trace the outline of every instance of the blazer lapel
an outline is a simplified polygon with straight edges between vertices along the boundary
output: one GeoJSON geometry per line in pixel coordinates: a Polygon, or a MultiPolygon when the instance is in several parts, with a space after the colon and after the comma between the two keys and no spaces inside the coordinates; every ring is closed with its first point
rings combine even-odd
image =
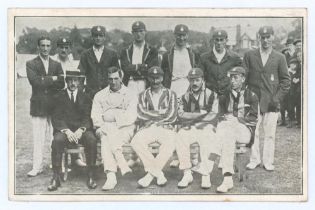
{"type": "MultiPolygon", "coordinates": [[[[89,54],[90,59],[94,61],[94,63],[99,63],[97,59],[93,50],[93,47],[89,49],[91,50],[88,51],[88,56],[89,54]]],[[[103,55],[102,56],[103,58],[103,55]]]]}
{"type": "Polygon", "coordinates": [[[127,50],[126,48],[127,58],[130,63],[132,63],[133,48],[133,44],[131,44],[127,50]]]}
{"type": "Polygon", "coordinates": [[[194,67],[195,67],[195,61],[194,54],[191,49],[187,47],[188,52],[190,60],[191,66],[194,67]]]}
{"type": "Polygon", "coordinates": [[[258,64],[260,68],[258,68],[262,70],[264,68],[262,62],[260,52],[258,48],[257,50],[255,50],[253,54],[255,55],[256,59],[257,62],[255,63],[259,63],[258,64]]]}
{"type": "Polygon", "coordinates": [[[169,69],[172,76],[173,67],[173,63],[174,53],[174,47],[172,47],[172,48],[169,55],[168,54],[169,65],[169,69]]]}
{"type": "Polygon", "coordinates": [[[275,55],[274,50],[272,50],[270,54],[264,67],[264,68],[268,69],[268,65],[269,66],[273,63],[275,55]]]}
{"type": "Polygon", "coordinates": [[[38,65],[37,65],[39,73],[42,75],[46,75],[46,73],[44,65],[40,57],[38,56],[36,60],[36,61],[38,65]]]}
{"type": "Polygon", "coordinates": [[[143,49],[142,63],[145,63],[146,60],[150,51],[150,48],[149,48],[147,43],[145,43],[144,50],[143,49]]]}
{"type": "Polygon", "coordinates": [[[53,63],[51,58],[49,58],[48,72],[48,75],[53,75],[54,74],[53,70],[54,71],[53,63]]]}

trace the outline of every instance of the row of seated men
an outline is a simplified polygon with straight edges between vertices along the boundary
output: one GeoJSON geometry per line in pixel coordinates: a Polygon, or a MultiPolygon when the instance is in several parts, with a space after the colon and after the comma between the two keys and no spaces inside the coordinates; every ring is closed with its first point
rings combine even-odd
{"type": "Polygon", "coordinates": [[[211,188],[210,175],[214,162],[209,157],[212,152],[221,156],[221,161],[224,177],[223,183],[216,190],[220,192],[226,192],[233,187],[232,175],[234,171],[233,166],[235,145],[236,141],[243,143],[249,143],[256,127],[258,108],[258,99],[256,95],[244,87],[245,77],[245,69],[241,67],[234,67],[228,72],[231,79],[231,89],[219,98],[216,93],[205,87],[203,70],[193,67],[187,76],[189,84],[186,93],[179,98],[179,103],[175,93],[162,85],[164,71],[159,67],[151,67],[148,72],[150,87],[138,95],[122,84],[123,73],[118,67],[110,67],[108,73],[109,86],[97,92],[91,104],[87,95],[78,89],[82,75],[77,71],[68,71],[66,76],[67,88],[58,94],[55,100],[55,105],[52,117],[52,124],[55,130],[52,145],[52,155],[53,177],[48,189],[52,191],[57,190],[60,185],[62,155],[67,144],[82,144],[85,148],[88,178],[87,184],[89,188],[93,189],[97,187],[94,179],[96,156],[96,147],[97,137],[101,142],[101,153],[106,180],[102,190],[112,190],[117,184],[116,174],[119,169],[122,175],[132,172],[126,161],[122,152],[122,147],[126,142],[130,144],[142,162],[146,175],[137,181],[140,187],[148,187],[155,178],[158,185],[164,185],[168,182],[163,173],[163,168],[176,149],[180,164],[179,169],[183,171],[183,178],[179,180],[178,187],[187,187],[193,180],[190,157],[190,145],[196,141],[200,146],[200,156],[201,160],[198,171],[202,175],[201,188],[211,188]],[[156,141],[160,144],[159,153],[155,158],[150,151],[148,145],[156,141]],[[140,125],[136,131],[136,124],[140,125]]]}
{"type": "MultiPolygon", "coordinates": [[[[262,124],[264,131],[264,151],[262,161],[260,156],[259,129],[256,129],[255,140],[252,149],[250,161],[246,168],[254,169],[262,162],[266,170],[274,170],[274,151],[276,124],[279,110],[279,101],[290,88],[290,78],[284,56],[272,49],[272,42],[274,38],[274,31],[272,27],[266,26],[261,27],[258,32],[260,39],[260,49],[250,51],[244,54],[243,63],[240,57],[226,48],[228,37],[227,31],[221,30],[216,30],[211,37],[214,42],[214,48],[200,57],[187,46],[189,30],[187,26],[182,24],[177,25],[174,30],[175,44],[170,50],[164,54],[161,63],[161,68],[156,68],[156,50],[148,45],[144,40],[146,27],[140,20],[131,25],[134,41],[120,56],[120,64],[116,53],[104,47],[105,37],[105,28],[101,26],[94,26],[91,30],[93,47],[84,51],[81,55],[79,67],[80,71],[86,78],[85,92],[88,98],[93,98],[92,107],[85,109],[90,110],[93,123],[89,123],[90,129],[84,126],[77,127],[73,123],[67,130],[63,125],[58,129],[54,130],[59,132],[60,142],[77,141],[81,135],[91,137],[95,134],[98,139],[110,139],[110,135],[116,137],[114,143],[102,142],[102,154],[107,177],[103,190],[114,188],[117,182],[115,174],[117,167],[124,173],[131,171],[122,160],[121,152],[110,148],[117,148],[121,149],[120,145],[128,139],[142,161],[148,174],[138,182],[142,186],[147,186],[155,176],[159,184],[165,183],[165,177],[159,168],[168,160],[168,155],[159,155],[154,159],[147,151],[147,145],[141,143],[142,149],[136,142],[145,140],[150,141],[156,140],[163,141],[164,138],[148,138],[147,132],[152,136],[166,135],[168,139],[175,139],[183,133],[192,133],[204,130],[209,136],[212,131],[209,127],[217,124],[218,120],[214,120],[206,113],[213,113],[218,103],[216,98],[222,98],[220,113],[228,121],[239,121],[248,126],[245,133],[253,134],[254,130],[247,121],[239,118],[257,120],[257,114],[248,114],[254,97],[250,91],[241,92],[239,97],[236,92],[229,96],[225,96],[232,91],[233,83],[227,72],[242,65],[246,67],[247,75],[241,74],[246,84],[259,98],[258,124],[262,124]],[[203,72],[199,84],[192,85],[187,77],[196,65],[202,69],[194,72],[203,72]],[[134,119],[141,125],[134,137],[134,123],[134,119]],[[180,128],[174,138],[168,137],[174,135],[174,124],[179,124],[180,128]],[[134,111],[129,114],[124,113],[128,110],[122,111],[126,107],[133,107],[134,111]],[[118,77],[110,78],[111,72],[118,70],[118,77]],[[225,116],[223,109],[230,114],[225,116]],[[111,109],[118,106],[121,110],[111,109]],[[198,89],[197,93],[193,92],[194,88],[198,89]],[[114,66],[116,70],[108,70],[114,66]],[[133,102],[135,106],[129,106],[133,102]],[[114,134],[119,131],[119,135],[114,134]]],[[[33,154],[33,169],[27,174],[34,177],[42,171],[43,147],[44,136],[50,125],[50,116],[56,116],[57,107],[53,115],[50,100],[51,96],[64,87],[64,77],[59,77],[67,69],[71,69],[59,55],[60,64],[49,58],[49,52],[51,48],[51,40],[45,36],[38,40],[39,57],[27,62],[27,75],[32,87],[31,107],[30,112],[32,118],[34,147],[33,154]]],[[[61,154],[54,149],[52,160],[56,159],[54,169],[55,174],[49,189],[54,191],[59,187],[60,164],[61,154]]],[[[95,149],[93,145],[87,157],[89,176],[88,187],[96,188],[93,177],[95,149]]],[[[187,186],[192,180],[189,168],[182,163],[179,167],[185,171],[179,186],[187,186]]],[[[77,113],[72,113],[73,109],[67,112],[62,108],[57,116],[78,118],[77,113]]],[[[222,188],[228,189],[232,182],[231,172],[224,172],[226,178],[222,188]]],[[[165,147],[161,143],[160,154],[172,152],[172,145],[165,147]]],[[[59,46],[66,53],[67,39],[61,39],[59,46]]],[[[209,186],[209,174],[204,173],[203,186],[209,186]]],[[[71,99],[71,95],[68,87],[64,95],[71,99]]],[[[238,131],[228,133],[232,135],[243,133],[238,131]]],[[[74,92],[74,102],[79,93],[74,92]]],[[[63,100],[56,104],[66,105],[63,100]]],[[[223,135],[217,130],[215,136],[223,135]]],[[[89,112],[80,109],[80,114],[89,112]]],[[[202,150],[203,154],[210,152],[202,150]]],[[[205,169],[210,166],[206,163],[205,169]]],[[[222,157],[221,163],[225,162],[222,157]]]]}

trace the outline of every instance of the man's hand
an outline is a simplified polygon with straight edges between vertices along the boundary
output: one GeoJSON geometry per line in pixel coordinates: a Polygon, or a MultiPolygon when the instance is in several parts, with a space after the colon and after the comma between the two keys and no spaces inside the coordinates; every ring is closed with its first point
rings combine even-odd
{"type": "MultiPolygon", "coordinates": [[[[84,131],[80,128],[78,129],[74,132],[74,134],[77,139],[77,140],[81,139],[83,132],[84,131]]],[[[78,143],[77,141],[76,143],[78,143]]]]}
{"type": "Polygon", "coordinates": [[[95,135],[99,138],[101,138],[101,137],[103,134],[103,132],[101,128],[98,128],[95,133],[97,134],[95,135]]]}
{"type": "Polygon", "coordinates": [[[299,82],[300,80],[297,78],[293,78],[293,83],[295,83],[295,84],[299,82]]]}
{"type": "Polygon", "coordinates": [[[52,80],[55,81],[59,78],[56,76],[52,76],[52,80]]]}
{"type": "Polygon", "coordinates": [[[65,132],[66,135],[69,142],[72,143],[73,142],[74,143],[78,143],[78,140],[75,134],[69,129],[68,128],[65,132]]]}

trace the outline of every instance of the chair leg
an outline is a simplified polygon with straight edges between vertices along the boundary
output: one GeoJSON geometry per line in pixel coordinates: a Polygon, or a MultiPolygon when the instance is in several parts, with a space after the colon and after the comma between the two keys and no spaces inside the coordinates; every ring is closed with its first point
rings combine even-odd
{"type": "Polygon", "coordinates": [[[63,179],[63,181],[66,181],[68,176],[68,153],[64,153],[64,165],[65,169],[63,179]]]}

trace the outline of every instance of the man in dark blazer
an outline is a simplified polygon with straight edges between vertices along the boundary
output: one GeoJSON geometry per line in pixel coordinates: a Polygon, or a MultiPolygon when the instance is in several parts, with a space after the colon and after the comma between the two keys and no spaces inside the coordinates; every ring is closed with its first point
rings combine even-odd
{"type": "Polygon", "coordinates": [[[32,118],[33,136],[33,168],[27,175],[31,177],[41,174],[43,166],[42,166],[45,141],[52,141],[52,130],[50,117],[53,107],[51,102],[52,97],[56,92],[64,87],[64,81],[62,75],[63,73],[61,64],[51,59],[49,55],[51,48],[51,41],[49,37],[43,36],[38,39],[38,45],[39,55],[35,58],[27,62],[26,65],[27,76],[32,88],[32,95],[30,101],[30,114],[32,118]]]}
{"type": "Polygon", "coordinates": [[[162,70],[164,71],[164,75],[163,82],[164,87],[169,88],[175,92],[178,97],[182,96],[186,91],[189,85],[187,78],[188,73],[192,68],[196,67],[199,61],[199,57],[198,54],[194,53],[192,49],[187,45],[188,36],[189,34],[189,30],[187,26],[182,24],[176,25],[174,30],[175,42],[174,46],[170,50],[163,54],[161,65],[162,70]]]}
{"type": "Polygon", "coordinates": [[[220,95],[224,94],[230,87],[230,80],[227,75],[227,72],[234,67],[242,65],[242,61],[240,57],[235,53],[230,50],[226,49],[226,44],[228,40],[228,33],[224,30],[217,30],[212,34],[212,39],[214,44],[212,49],[208,52],[201,55],[200,64],[200,68],[204,70],[205,79],[206,83],[206,87],[213,91],[217,92],[220,95]]]}
{"type": "Polygon", "coordinates": [[[148,69],[153,66],[158,66],[158,51],[154,48],[150,46],[145,42],[146,28],[145,24],[141,21],[137,21],[132,24],[132,34],[134,38],[134,42],[126,49],[122,50],[120,58],[121,62],[121,67],[124,73],[123,83],[131,89],[137,92],[138,94],[143,91],[148,87],[147,74],[148,69]]]}
{"type": "Polygon", "coordinates": [[[107,71],[109,67],[115,66],[117,67],[119,66],[117,53],[112,50],[105,47],[104,44],[106,39],[105,34],[105,27],[101,26],[92,26],[91,32],[93,43],[93,47],[87,50],[82,53],[80,61],[79,66],[80,71],[84,73],[86,77],[86,92],[92,97],[94,97],[95,93],[104,88],[108,85],[107,71]]]}
{"type": "Polygon", "coordinates": [[[67,89],[60,92],[55,99],[55,109],[52,118],[52,123],[54,130],[54,138],[52,142],[52,152],[51,154],[53,170],[53,177],[48,188],[49,191],[56,191],[60,185],[60,180],[62,157],[65,147],[69,147],[74,146],[79,143],[83,145],[85,148],[88,176],[87,186],[91,189],[95,189],[97,185],[93,178],[96,159],[96,138],[92,131],[92,124],[90,116],[91,108],[91,99],[84,93],[78,89],[80,82],[80,78],[85,76],[82,76],[79,71],[67,71],[66,74],[67,89]]]}
{"type": "Polygon", "coordinates": [[[259,145],[259,127],[261,122],[263,125],[264,135],[263,164],[266,170],[273,171],[274,169],[274,161],[275,139],[276,128],[280,106],[280,102],[288,92],[290,87],[290,77],[288,71],[286,60],[284,55],[272,49],[272,43],[274,39],[274,29],[270,26],[264,26],[259,29],[260,45],[261,45],[259,49],[248,51],[244,56],[244,65],[248,71],[247,78],[247,84],[250,90],[251,90],[259,96],[260,113],[258,120],[254,143],[251,149],[251,153],[250,162],[247,166],[247,168],[252,169],[256,168],[261,162],[259,145]]]}

